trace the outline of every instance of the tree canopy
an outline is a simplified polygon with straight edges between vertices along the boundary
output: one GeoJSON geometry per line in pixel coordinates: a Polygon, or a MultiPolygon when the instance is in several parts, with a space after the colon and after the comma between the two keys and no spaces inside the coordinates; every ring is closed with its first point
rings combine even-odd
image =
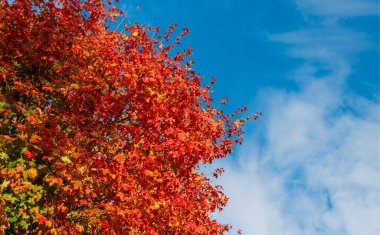
{"type": "MultiPolygon", "coordinates": [[[[0,234],[213,234],[221,234],[229,230],[229,225],[221,224],[211,217],[212,213],[223,208],[228,202],[220,187],[212,185],[209,178],[199,171],[200,165],[209,163],[230,153],[236,143],[241,143],[242,125],[248,118],[237,119],[235,115],[245,110],[244,108],[228,115],[214,106],[210,96],[211,86],[202,85],[201,76],[192,69],[192,61],[188,59],[192,48],[175,52],[175,45],[189,32],[185,28],[178,37],[171,39],[176,26],[172,24],[165,33],[160,33],[158,28],[132,24],[126,25],[119,32],[108,27],[120,13],[113,2],[96,0],[0,0],[0,230],[0,234]]],[[[223,171],[219,169],[213,174],[217,175],[223,171]]]]}

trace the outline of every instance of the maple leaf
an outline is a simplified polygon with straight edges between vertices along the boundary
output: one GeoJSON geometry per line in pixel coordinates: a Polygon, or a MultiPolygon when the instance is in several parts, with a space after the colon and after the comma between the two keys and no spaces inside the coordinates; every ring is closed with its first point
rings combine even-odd
{"type": "Polygon", "coordinates": [[[41,215],[37,215],[39,216],[36,216],[36,218],[38,222],[39,225],[44,224],[46,224],[48,220],[47,219],[47,218],[41,215]]]}
{"type": "Polygon", "coordinates": [[[22,166],[18,165],[16,168],[16,172],[19,173],[20,173],[24,172],[25,168],[22,166]]]}
{"type": "Polygon", "coordinates": [[[27,172],[28,177],[33,179],[38,175],[37,170],[33,168],[34,169],[29,169],[27,172]]]}

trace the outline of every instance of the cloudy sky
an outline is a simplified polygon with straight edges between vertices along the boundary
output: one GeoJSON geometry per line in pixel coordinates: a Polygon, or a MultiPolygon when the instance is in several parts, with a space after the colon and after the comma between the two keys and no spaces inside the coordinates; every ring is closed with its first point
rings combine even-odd
{"type": "Polygon", "coordinates": [[[226,171],[216,183],[221,184],[230,200],[222,214],[214,215],[222,222],[232,224],[235,229],[241,228],[246,235],[380,235],[380,146],[379,51],[379,6],[377,0],[196,0],[192,1],[176,0],[131,0],[123,6],[128,15],[128,21],[136,21],[165,29],[171,23],[190,28],[191,34],[182,41],[184,45],[193,45],[197,71],[205,75],[205,80],[212,76],[218,77],[214,90],[214,98],[225,96],[230,97],[229,111],[247,105],[251,113],[259,111],[264,113],[262,119],[247,126],[244,144],[226,159],[215,162],[213,167],[222,166],[226,171]]]}

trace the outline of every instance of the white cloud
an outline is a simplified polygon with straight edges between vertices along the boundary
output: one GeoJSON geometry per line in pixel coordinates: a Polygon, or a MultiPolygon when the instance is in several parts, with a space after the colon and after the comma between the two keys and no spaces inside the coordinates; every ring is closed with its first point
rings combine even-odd
{"type": "MultiPolygon", "coordinates": [[[[240,163],[232,166],[229,161],[217,162],[226,169],[226,173],[220,178],[219,183],[224,186],[226,194],[231,198],[229,205],[219,218],[223,222],[229,222],[247,234],[268,235],[286,234],[297,235],[375,235],[380,234],[380,160],[380,105],[378,101],[369,100],[353,93],[347,87],[346,81],[353,69],[352,62],[360,52],[374,48],[374,43],[363,33],[344,28],[338,24],[330,25],[321,24],[304,29],[270,36],[271,41],[286,44],[289,48],[289,56],[303,59],[305,63],[292,73],[291,78],[299,85],[299,90],[293,91],[282,89],[267,88],[262,90],[255,103],[265,115],[259,122],[254,124],[263,126],[255,135],[249,137],[239,155],[240,163]]],[[[340,0],[332,1],[299,0],[296,4],[308,14],[332,17],[369,15],[377,14],[377,4],[369,1],[340,0]]]]}
{"type": "Polygon", "coordinates": [[[227,167],[226,168],[226,172],[222,177],[221,181],[224,187],[230,196],[229,205],[223,212],[222,218],[219,219],[223,222],[233,224],[235,229],[239,228],[243,229],[244,234],[254,234],[261,235],[274,234],[295,235],[299,234],[296,227],[288,224],[281,211],[282,200],[274,200],[273,196],[278,195],[279,184],[275,178],[264,181],[257,174],[257,169],[247,168],[241,169],[237,171],[227,167]],[[272,192],[277,192],[272,196],[272,192]],[[257,189],[266,189],[264,190],[255,190],[257,189]]]}
{"type": "Polygon", "coordinates": [[[379,105],[359,97],[350,96],[347,100],[345,95],[335,91],[336,87],[328,85],[325,79],[308,84],[300,93],[288,93],[281,90],[266,91],[261,98],[264,102],[266,117],[260,121],[265,123],[264,136],[266,144],[259,146],[253,141],[244,145],[249,149],[240,154],[241,163],[235,168],[224,162],[226,173],[220,180],[231,200],[225,212],[226,216],[222,216],[223,221],[228,221],[240,228],[248,234],[268,235],[273,234],[322,234],[375,235],[380,232],[379,220],[380,212],[379,118],[378,113],[379,105]],[[349,107],[352,111],[343,111],[342,107],[349,107]],[[362,102],[351,103],[356,99],[362,99],[362,102]],[[360,110],[360,115],[354,114],[360,110]]]}

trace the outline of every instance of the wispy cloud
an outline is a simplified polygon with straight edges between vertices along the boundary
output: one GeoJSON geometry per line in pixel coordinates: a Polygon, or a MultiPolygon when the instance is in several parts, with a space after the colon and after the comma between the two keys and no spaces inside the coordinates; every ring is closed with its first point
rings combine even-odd
{"type": "MultiPolygon", "coordinates": [[[[323,23],[302,29],[270,36],[271,41],[284,44],[289,48],[289,56],[302,59],[304,63],[290,75],[298,85],[299,89],[294,92],[279,88],[264,88],[256,101],[256,106],[259,104],[266,115],[261,121],[263,127],[256,135],[250,136],[243,151],[239,154],[240,164],[232,166],[229,161],[218,163],[226,168],[226,173],[219,181],[231,198],[229,205],[220,217],[220,221],[229,222],[244,230],[246,234],[269,235],[277,234],[308,235],[328,234],[335,235],[380,235],[380,148],[380,106],[378,101],[372,101],[353,93],[347,86],[346,80],[353,70],[353,60],[364,50],[377,50],[366,33],[353,31],[338,24],[327,25],[323,23]],[[259,146],[256,140],[262,139],[259,146]]],[[[368,1],[341,0],[331,1],[297,0],[297,5],[306,16],[317,15],[324,18],[371,15],[377,14],[377,3],[368,1]]]]}
{"type": "Polygon", "coordinates": [[[302,58],[308,61],[316,61],[329,63],[334,66],[333,62],[337,59],[341,60],[343,56],[346,61],[347,56],[352,56],[359,52],[369,48],[374,45],[370,42],[365,33],[357,32],[338,26],[322,27],[318,26],[318,27],[278,34],[270,36],[272,41],[289,44],[291,56],[302,58]]]}
{"type": "Polygon", "coordinates": [[[328,0],[296,0],[297,5],[300,9],[302,11],[310,15],[328,16],[341,17],[364,16],[365,15],[379,15],[379,8],[378,1],[374,0],[332,0],[334,1],[328,0]]]}

